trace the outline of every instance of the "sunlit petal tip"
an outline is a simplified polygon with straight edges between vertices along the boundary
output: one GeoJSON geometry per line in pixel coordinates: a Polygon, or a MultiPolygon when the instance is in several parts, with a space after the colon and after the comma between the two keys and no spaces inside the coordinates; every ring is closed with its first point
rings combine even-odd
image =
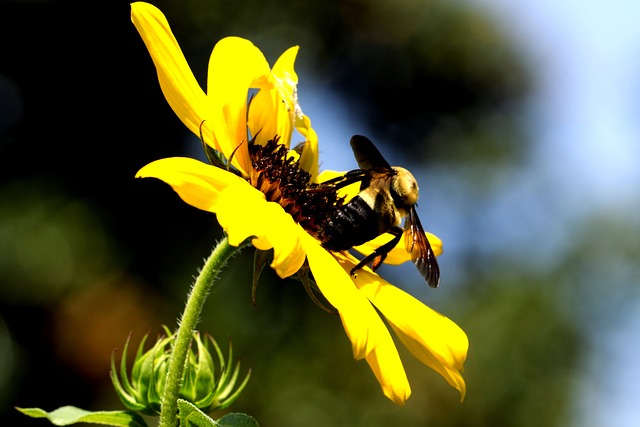
{"type": "Polygon", "coordinates": [[[408,390],[402,390],[398,391],[393,388],[386,385],[381,385],[381,388],[384,395],[394,403],[399,406],[404,406],[406,402],[409,398],[411,394],[411,390],[408,386],[408,390]]]}
{"type": "Polygon", "coordinates": [[[280,56],[274,65],[272,71],[273,75],[279,78],[287,77],[292,80],[290,82],[297,85],[298,79],[297,75],[294,70],[294,64],[299,50],[299,46],[293,46],[288,49],[282,54],[280,56]]]}
{"type": "Polygon", "coordinates": [[[153,5],[143,2],[136,2],[131,4],[131,20],[138,31],[148,50],[156,68],[160,85],[166,100],[178,117],[193,133],[198,134],[200,125],[208,110],[208,105],[206,97],[194,76],[179,46],[163,13],[153,5]]]}
{"type": "Polygon", "coordinates": [[[382,340],[381,345],[365,357],[368,363],[380,385],[384,395],[398,405],[404,405],[406,401],[411,395],[411,388],[403,366],[393,340],[389,335],[388,339],[382,340]]]}
{"type": "Polygon", "coordinates": [[[458,381],[456,386],[453,386],[459,391],[460,395],[460,402],[462,403],[464,400],[466,396],[466,384],[462,376],[460,376],[460,380],[458,381]]]}
{"type": "Polygon", "coordinates": [[[147,10],[151,12],[149,13],[155,13],[153,12],[161,13],[156,7],[150,4],[145,2],[137,1],[138,2],[133,2],[130,4],[132,12],[133,13],[139,13],[142,11],[147,10]]]}
{"type": "Polygon", "coordinates": [[[130,3],[131,9],[132,17],[139,17],[145,14],[151,17],[152,15],[156,19],[160,19],[166,21],[162,12],[155,6],[146,2],[138,1],[130,3]]]}

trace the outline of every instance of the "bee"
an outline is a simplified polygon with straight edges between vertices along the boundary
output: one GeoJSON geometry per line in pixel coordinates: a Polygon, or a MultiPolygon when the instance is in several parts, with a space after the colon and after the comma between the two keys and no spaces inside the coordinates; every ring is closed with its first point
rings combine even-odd
{"type": "Polygon", "coordinates": [[[318,236],[324,248],[331,251],[344,251],[367,242],[385,233],[393,235],[393,239],[379,247],[373,252],[361,260],[351,271],[352,276],[357,270],[370,263],[373,271],[378,269],[388,254],[399,242],[403,235],[406,249],[421,275],[431,287],[438,287],[440,279],[439,267],[434,253],[424,231],[416,211],[419,192],[417,181],[407,169],[400,167],[392,167],[368,138],[358,135],[351,137],[350,144],[359,168],[348,172],[342,176],[324,182],[321,186],[331,186],[338,189],[357,182],[361,182],[359,193],[348,202],[335,210],[319,225],[318,236]],[[404,229],[399,227],[404,219],[404,229]]]}

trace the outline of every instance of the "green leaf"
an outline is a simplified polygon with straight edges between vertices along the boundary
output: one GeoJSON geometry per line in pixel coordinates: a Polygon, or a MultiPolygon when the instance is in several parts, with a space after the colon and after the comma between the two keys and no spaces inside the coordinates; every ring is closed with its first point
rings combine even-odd
{"type": "Polygon", "coordinates": [[[180,422],[180,426],[185,427],[221,427],[218,423],[191,403],[182,399],[178,399],[178,405],[180,422]]]}
{"type": "Polygon", "coordinates": [[[16,407],[16,409],[24,414],[33,418],[46,418],[53,424],[59,426],[65,426],[77,423],[90,423],[102,425],[125,427],[147,427],[146,423],[142,417],[135,413],[127,411],[98,411],[94,412],[88,411],[72,406],[63,406],[49,413],[39,408],[22,408],[16,407]]]}
{"type": "Polygon", "coordinates": [[[224,416],[218,420],[218,425],[221,427],[259,427],[258,422],[252,417],[246,414],[242,413],[231,413],[224,416]]]}
{"type": "Polygon", "coordinates": [[[214,420],[191,403],[182,399],[178,399],[178,404],[180,420],[180,426],[185,427],[259,427],[257,421],[252,417],[246,414],[240,413],[231,413],[224,416],[217,421],[214,420]]]}

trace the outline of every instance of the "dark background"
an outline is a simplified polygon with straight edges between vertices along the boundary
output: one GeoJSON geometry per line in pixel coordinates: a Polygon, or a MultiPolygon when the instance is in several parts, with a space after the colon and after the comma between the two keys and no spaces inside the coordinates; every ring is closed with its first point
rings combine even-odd
{"type": "MultiPolygon", "coordinates": [[[[386,400],[365,362],[355,363],[339,321],[313,305],[298,282],[278,279],[266,270],[258,288],[258,309],[251,302],[251,250],[245,250],[223,273],[206,306],[199,329],[212,333],[225,348],[229,336],[244,368],[253,368],[251,383],[231,409],[252,414],[264,426],[318,425],[567,426],[580,420],[584,401],[579,391],[594,385],[591,373],[615,360],[603,337],[637,306],[638,219],[633,212],[597,209],[564,223],[544,208],[572,195],[555,193],[541,170],[528,177],[541,188],[496,212],[490,209],[529,164],[536,142],[536,127],[526,115],[538,82],[532,61],[488,12],[468,3],[443,1],[390,3],[372,0],[294,3],[276,0],[231,2],[195,1],[154,3],[165,13],[197,78],[205,85],[207,60],[215,42],[228,34],[247,37],[260,47],[271,64],[291,45],[301,45],[297,66],[301,106],[311,118],[320,139],[322,168],[347,170],[352,159],[346,142],[353,133],[369,134],[391,162],[409,166],[422,182],[420,213],[424,225],[444,240],[441,289],[429,290],[410,266],[384,268],[382,275],[457,322],[469,334],[470,348],[466,369],[468,396],[462,405],[455,390],[400,349],[414,393],[404,408],[386,400]],[[353,121],[331,122],[334,109],[345,108],[353,121]]],[[[221,233],[214,217],[185,204],[161,181],[133,179],[137,170],[155,159],[180,155],[199,156],[199,141],[184,128],[161,95],[152,61],[130,20],[129,2],[7,1],[0,3],[0,404],[2,425],[46,425],[17,413],[13,406],[53,409],[67,404],[93,410],[121,409],[108,377],[111,352],[122,347],[130,332],[135,346],[147,331],[154,338],[163,324],[174,328],[194,276],[221,233]]]]}

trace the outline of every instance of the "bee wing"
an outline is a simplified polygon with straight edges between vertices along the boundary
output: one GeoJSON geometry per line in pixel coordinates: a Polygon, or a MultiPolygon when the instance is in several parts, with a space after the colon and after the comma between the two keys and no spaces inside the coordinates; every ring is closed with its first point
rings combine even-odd
{"type": "Polygon", "coordinates": [[[405,248],[411,255],[412,260],[421,274],[430,286],[434,288],[439,287],[440,277],[440,273],[438,263],[434,253],[423,229],[414,206],[409,209],[409,215],[406,221],[404,234],[405,248]]]}
{"type": "Polygon", "coordinates": [[[355,158],[361,170],[369,170],[377,168],[387,169],[391,169],[391,167],[371,141],[367,137],[359,135],[355,135],[351,138],[350,142],[355,158]]]}

